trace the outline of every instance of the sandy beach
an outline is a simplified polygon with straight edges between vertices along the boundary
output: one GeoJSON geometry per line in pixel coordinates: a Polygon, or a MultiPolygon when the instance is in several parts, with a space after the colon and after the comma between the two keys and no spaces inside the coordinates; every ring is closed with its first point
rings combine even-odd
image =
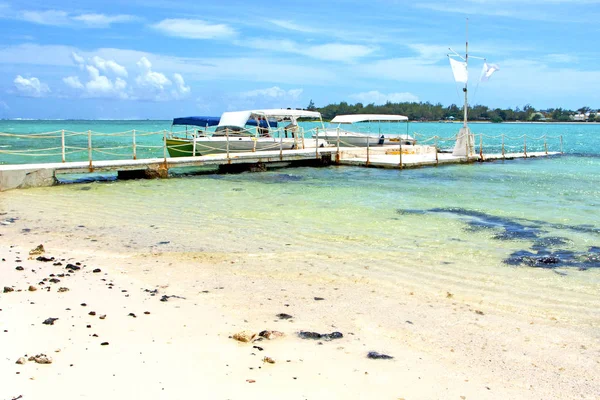
{"type": "Polygon", "coordinates": [[[249,254],[203,253],[181,255],[158,251],[122,253],[109,251],[101,243],[57,237],[41,233],[24,235],[17,223],[7,222],[2,228],[0,313],[1,399],[74,398],[98,399],[113,398],[316,399],[337,398],[418,399],[595,399],[600,391],[600,365],[597,314],[575,324],[561,315],[541,315],[528,309],[505,310],[459,292],[425,288],[408,280],[385,285],[369,278],[367,265],[364,274],[333,274],[324,267],[322,273],[298,272],[293,253],[249,254]],[[16,363],[41,354],[51,358],[52,364],[16,363]],[[252,342],[242,343],[232,337],[243,330],[256,337],[252,342]],[[301,338],[298,332],[337,333],[318,339],[301,338]],[[263,331],[279,331],[268,339],[257,335],[263,331]],[[370,351],[393,358],[368,358],[370,351]],[[29,253],[42,243],[44,251],[29,253]]]}

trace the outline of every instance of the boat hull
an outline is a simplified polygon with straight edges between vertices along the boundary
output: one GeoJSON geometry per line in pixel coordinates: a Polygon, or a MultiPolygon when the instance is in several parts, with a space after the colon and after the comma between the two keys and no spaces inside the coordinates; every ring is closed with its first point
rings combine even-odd
{"type": "MultiPolygon", "coordinates": [[[[401,138],[397,136],[383,135],[371,135],[340,131],[339,134],[339,143],[340,147],[368,147],[390,145],[399,145],[400,140],[402,140],[402,145],[414,145],[417,141],[411,137],[406,137],[403,134],[401,138]]],[[[332,144],[336,145],[338,140],[338,135],[337,131],[328,131],[324,132],[319,132],[316,136],[320,140],[324,140],[332,144]]]]}
{"type": "MultiPolygon", "coordinates": [[[[200,156],[212,154],[232,153],[266,151],[289,150],[300,148],[314,148],[317,144],[316,139],[304,139],[284,138],[281,140],[278,138],[260,138],[244,136],[242,137],[219,137],[179,138],[166,138],[166,144],[170,157],[181,157],[200,156]]],[[[326,141],[319,139],[319,146],[326,145],[326,141]]]]}

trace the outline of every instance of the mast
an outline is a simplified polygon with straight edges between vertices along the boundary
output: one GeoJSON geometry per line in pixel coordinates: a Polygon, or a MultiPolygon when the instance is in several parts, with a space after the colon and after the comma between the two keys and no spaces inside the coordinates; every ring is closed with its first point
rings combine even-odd
{"type": "MultiPolygon", "coordinates": [[[[468,111],[468,100],[467,96],[468,86],[467,88],[468,83],[466,81],[463,89],[465,98],[464,103],[464,112],[463,127],[465,128],[467,127],[468,111]]],[[[465,61],[467,72],[468,70],[468,17],[466,20],[466,44],[465,61]]]]}

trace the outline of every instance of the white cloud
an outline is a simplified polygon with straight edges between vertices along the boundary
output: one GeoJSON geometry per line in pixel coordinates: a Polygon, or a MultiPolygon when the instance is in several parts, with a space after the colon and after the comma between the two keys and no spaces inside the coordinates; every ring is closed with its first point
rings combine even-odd
{"type": "Polygon", "coordinates": [[[211,24],[205,21],[196,19],[165,19],[151,26],[166,35],[191,39],[211,39],[232,37],[236,34],[236,30],[225,24],[211,24]]]}
{"type": "Polygon", "coordinates": [[[320,30],[312,28],[310,25],[300,25],[290,21],[280,20],[269,20],[269,22],[281,28],[288,30],[305,33],[316,33],[320,31],[320,30]]]}
{"type": "Polygon", "coordinates": [[[385,94],[378,91],[369,91],[350,95],[349,97],[355,100],[364,104],[371,104],[379,105],[387,103],[388,101],[393,103],[410,102],[418,102],[419,98],[415,95],[411,93],[407,92],[393,93],[385,94]]]}
{"type": "Polygon", "coordinates": [[[46,11],[23,11],[21,15],[22,19],[26,21],[34,23],[43,25],[60,26],[68,25],[70,22],[68,13],[64,11],[56,10],[48,10],[46,11]]]}
{"type": "Polygon", "coordinates": [[[68,86],[75,89],[82,89],[85,87],[84,86],[79,79],[79,77],[75,76],[68,76],[70,77],[63,78],[63,82],[68,86]]]}
{"type": "Polygon", "coordinates": [[[191,88],[190,87],[185,85],[185,82],[181,74],[177,73],[173,73],[173,80],[175,83],[175,88],[172,92],[173,97],[176,98],[180,98],[185,97],[191,92],[191,88]]]}
{"type": "Polygon", "coordinates": [[[82,66],[85,64],[85,59],[78,54],[74,52],[72,52],[71,55],[71,57],[73,60],[77,65],[82,66]]]}
{"type": "Polygon", "coordinates": [[[123,77],[127,77],[128,75],[126,68],[120,65],[113,60],[105,60],[98,56],[93,56],[90,63],[94,66],[100,70],[104,72],[111,72],[116,75],[123,77]]]}
{"type": "Polygon", "coordinates": [[[17,75],[13,82],[16,88],[21,95],[28,97],[41,97],[45,94],[51,92],[48,86],[35,77],[27,78],[22,77],[21,75],[17,75]]]}
{"type": "Polygon", "coordinates": [[[333,43],[317,45],[305,45],[289,40],[252,39],[254,40],[242,41],[235,42],[237,45],[263,50],[286,52],[298,54],[321,60],[351,62],[355,61],[355,59],[364,57],[374,52],[378,48],[370,46],[350,44],[333,43]]]}
{"type": "Polygon", "coordinates": [[[152,64],[146,57],[142,57],[137,64],[141,71],[140,75],[136,76],[136,82],[139,86],[147,88],[154,91],[162,92],[166,86],[170,86],[172,83],[164,74],[157,72],[152,71],[152,64]]]}
{"type": "Polygon", "coordinates": [[[259,89],[240,93],[240,96],[246,98],[259,97],[276,99],[277,98],[297,100],[303,92],[303,89],[294,89],[286,91],[277,86],[274,86],[269,88],[263,89],[259,89]]]}
{"type": "Polygon", "coordinates": [[[82,14],[76,15],[60,10],[47,10],[43,11],[31,10],[25,10],[16,15],[16,18],[29,22],[42,25],[57,26],[68,26],[72,27],[83,26],[91,28],[108,28],[111,24],[128,22],[138,19],[130,15],[109,15],[94,13],[82,14]]]}
{"type": "Polygon", "coordinates": [[[103,28],[109,27],[112,23],[120,23],[129,22],[137,19],[136,17],[129,15],[112,15],[112,16],[103,14],[92,13],[88,14],[83,14],[76,16],[72,17],[73,20],[81,22],[90,27],[103,28]]]}

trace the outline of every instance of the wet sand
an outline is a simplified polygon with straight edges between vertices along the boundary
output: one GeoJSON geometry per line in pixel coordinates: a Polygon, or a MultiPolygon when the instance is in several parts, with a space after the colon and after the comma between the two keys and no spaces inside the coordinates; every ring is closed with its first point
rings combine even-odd
{"type": "Polygon", "coordinates": [[[6,378],[0,390],[0,398],[147,398],[183,399],[192,397],[222,399],[306,398],[457,399],[594,399],[600,392],[598,321],[593,314],[576,324],[560,315],[541,315],[530,310],[508,311],[458,291],[428,290],[407,280],[387,285],[370,278],[368,265],[363,273],[337,274],[326,269],[325,261],[315,258],[316,268],[309,271],[297,267],[295,258],[285,254],[184,253],[153,251],[111,252],[102,243],[53,238],[44,245],[41,235],[23,235],[15,224],[3,227],[0,248],[1,287],[14,289],[0,294],[0,374],[6,378]],[[284,333],[284,337],[241,343],[231,337],[242,330],[258,334],[266,329],[284,333]],[[302,339],[297,334],[302,331],[325,333],[342,332],[342,338],[327,340],[302,339]],[[42,354],[52,357],[52,364],[16,363],[17,359],[42,354]],[[368,359],[369,351],[389,355],[393,359],[368,359]],[[40,242],[45,248],[44,254],[29,254],[40,242]],[[74,271],[65,268],[68,264],[82,267],[74,271]],[[49,318],[59,318],[51,325],[43,323],[49,318]],[[38,262],[40,256],[55,260],[38,262]]]}

